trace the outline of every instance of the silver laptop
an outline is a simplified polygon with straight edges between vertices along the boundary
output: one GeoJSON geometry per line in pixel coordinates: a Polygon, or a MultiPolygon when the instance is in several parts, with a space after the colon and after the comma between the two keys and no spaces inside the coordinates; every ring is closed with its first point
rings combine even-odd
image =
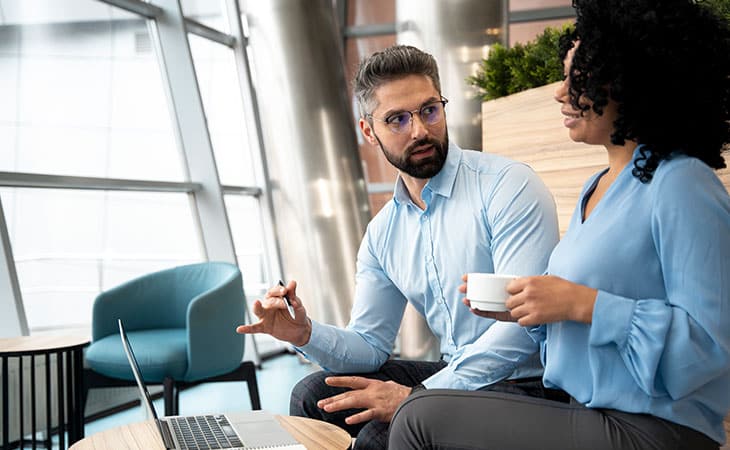
{"type": "Polygon", "coordinates": [[[283,428],[273,415],[264,411],[250,411],[228,414],[218,414],[191,416],[177,416],[158,418],[148,390],[141,376],[140,370],[122,323],[121,319],[117,319],[124,350],[147,409],[154,419],[166,449],[186,450],[191,449],[236,449],[245,450],[267,448],[294,450],[307,450],[283,428]]]}

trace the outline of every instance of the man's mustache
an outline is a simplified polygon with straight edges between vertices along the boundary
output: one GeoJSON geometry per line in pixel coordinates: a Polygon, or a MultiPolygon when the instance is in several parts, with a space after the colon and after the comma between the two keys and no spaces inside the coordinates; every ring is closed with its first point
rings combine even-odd
{"type": "Polygon", "coordinates": [[[417,147],[421,147],[425,145],[432,145],[438,153],[442,153],[441,143],[433,139],[425,138],[415,142],[406,148],[405,155],[406,153],[406,157],[410,157],[415,152],[417,147]]]}

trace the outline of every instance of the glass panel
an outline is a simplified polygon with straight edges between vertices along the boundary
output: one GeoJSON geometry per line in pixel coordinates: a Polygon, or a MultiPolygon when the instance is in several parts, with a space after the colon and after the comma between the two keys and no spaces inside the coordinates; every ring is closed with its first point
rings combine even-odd
{"type": "Polygon", "coordinates": [[[0,7],[4,20],[0,28],[0,116],[0,170],[66,175],[183,181],[185,173],[177,150],[158,64],[151,45],[146,20],[92,0],[56,1],[20,1],[0,0],[0,7]]]}
{"type": "Polygon", "coordinates": [[[97,294],[131,278],[159,269],[202,260],[201,246],[187,194],[89,191],[14,188],[0,190],[29,327],[33,330],[82,326],[90,325],[92,303],[97,294]]]}
{"type": "Polygon", "coordinates": [[[571,0],[509,0],[509,7],[511,11],[533,10],[558,7],[571,6],[572,4],[571,0]]]}
{"type": "Polygon", "coordinates": [[[269,262],[265,256],[264,237],[262,226],[261,209],[258,199],[253,197],[238,195],[225,195],[224,199],[228,214],[234,244],[239,266],[243,274],[244,286],[248,300],[251,301],[264,293],[269,288],[270,277],[268,267],[269,262]]]}
{"type": "Polygon", "coordinates": [[[230,48],[194,35],[188,34],[194,64],[208,125],[220,180],[222,184],[238,186],[256,185],[254,165],[248,142],[247,124],[245,120],[234,54],[230,48]]]}
{"type": "Polygon", "coordinates": [[[224,0],[182,0],[181,4],[184,16],[194,20],[224,33],[229,33],[230,28],[226,13],[226,9],[224,4],[224,0]]]}
{"type": "Polygon", "coordinates": [[[517,43],[526,43],[533,40],[548,27],[560,27],[567,23],[571,23],[575,21],[571,19],[558,19],[556,20],[542,21],[512,24],[509,27],[509,36],[510,46],[513,46],[517,43]]]}
{"type": "Polygon", "coordinates": [[[377,24],[390,23],[395,23],[395,0],[342,0],[347,2],[347,26],[356,26],[377,24]]]}

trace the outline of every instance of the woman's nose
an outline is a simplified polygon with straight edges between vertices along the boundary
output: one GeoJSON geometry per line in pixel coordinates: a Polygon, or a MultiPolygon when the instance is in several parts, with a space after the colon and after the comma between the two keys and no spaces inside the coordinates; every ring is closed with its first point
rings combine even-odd
{"type": "Polygon", "coordinates": [[[557,102],[561,103],[565,102],[565,99],[567,95],[568,89],[568,82],[567,78],[561,82],[560,83],[556,89],[554,93],[554,98],[557,102]]]}

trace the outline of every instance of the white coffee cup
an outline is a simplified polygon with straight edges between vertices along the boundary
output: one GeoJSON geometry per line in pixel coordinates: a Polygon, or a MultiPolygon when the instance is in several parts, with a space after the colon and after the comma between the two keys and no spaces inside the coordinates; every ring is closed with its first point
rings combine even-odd
{"type": "Polygon", "coordinates": [[[507,285],[518,276],[501,274],[485,273],[468,273],[466,298],[470,301],[471,307],[479,310],[500,312],[508,310],[505,304],[510,295],[506,289],[507,285]]]}

